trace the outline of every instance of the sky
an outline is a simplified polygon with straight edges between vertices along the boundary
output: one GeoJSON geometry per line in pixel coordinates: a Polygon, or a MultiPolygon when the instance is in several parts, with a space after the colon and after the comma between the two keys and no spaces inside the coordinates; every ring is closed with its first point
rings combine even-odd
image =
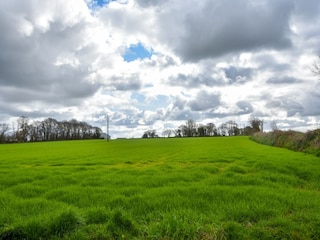
{"type": "Polygon", "coordinates": [[[231,1],[219,0],[81,0],[2,0],[0,6],[0,123],[16,121],[19,116],[26,116],[32,120],[42,120],[49,117],[62,121],[75,118],[106,130],[108,115],[110,120],[110,134],[112,138],[123,137],[141,137],[146,130],[155,129],[160,136],[165,129],[175,129],[190,119],[202,124],[213,123],[217,126],[230,120],[236,121],[241,126],[248,125],[249,118],[256,117],[265,121],[264,129],[268,130],[273,120],[279,128],[306,131],[320,126],[320,79],[309,70],[320,54],[320,0],[235,0],[231,1]]]}

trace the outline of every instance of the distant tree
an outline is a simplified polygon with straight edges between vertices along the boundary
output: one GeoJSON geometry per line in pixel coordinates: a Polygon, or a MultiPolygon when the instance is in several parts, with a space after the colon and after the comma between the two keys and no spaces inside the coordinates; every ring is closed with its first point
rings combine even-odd
{"type": "Polygon", "coordinates": [[[162,134],[164,137],[168,137],[169,138],[173,132],[171,129],[168,129],[164,130],[162,134]]]}
{"type": "Polygon", "coordinates": [[[91,138],[90,133],[90,125],[88,123],[84,122],[80,122],[79,125],[79,126],[81,130],[81,138],[83,139],[87,139],[91,138]]]}
{"type": "Polygon", "coordinates": [[[216,127],[214,123],[208,123],[206,126],[207,131],[207,135],[210,136],[212,136],[217,135],[217,131],[216,127]]]}
{"type": "Polygon", "coordinates": [[[186,125],[183,124],[179,126],[178,130],[180,134],[181,137],[186,137],[187,135],[187,129],[186,125]]]}
{"type": "Polygon", "coordinates": [[[0,143],[4,143],[6,140],[6,132],[9,131],[9,125],[5,123],[0,123],[0,143]]]}
{"type": "MultiPolygon", "coordinates": [[[[97,139],[101,138],[102,134],[103,133],[101,128],[97,127],[92,127],[93,130],[92,135],[93,138],[97,139]]],[[[110,136],[107,136],[107,138],[110,138],[110,136]]]]}
{"type": "Polygon", "coordinates": [[[66,140],[72,139],[71,138],[71,123],[69,121],[65,120],[64,120],[60,122],[60,124],[61,134],[60,132],[61,139],[66,140]]]}
{"type": "Polygon", "coordinates": [[[200,137],[207,136],[207,127],[205,125],[201,124],[199,124],[197,130],[197,132],[200,137]]]}
{"type": "Polygon", "coordinates": [[[222,136],[226,136],[228,132],[228,128],[226,123],[224,123],[220,125],[218,129],[218,135],[222,136]]]}
{"type": "Polygon", "coordinates": [[[182,137],[181,130],[180,128],[173,130],[173,132],[176,138],[177,137],[182,137]]]}
{"type": "Polygon", "coordinates": [[[23,142],[27,141],[29,130],[29,118],[24,116],[22,116],[18,118],[17,123],[17,128],[16,137],[19,142],[23,142]]]}
{"type": "Polygon", "coordinates": [[[255,117],[251,117],[249,120],[249,122],[253,130],[253,132],[259,132],[259,131],[263,132],[263,129],[264,121],[260,119],[255,117]]]}
{"type": "Polygon", "coordinates": [[[246,136],[250,135],[254,133],[254,129],[250,126],[246,126],[243,130],[243,135],[247,135],[246,136]]]}
{"type": "Polygon", "coordinates": [[[40,121],[36,121],[31,124],[30,123],[29,129],[30,141],[33,142],[40,141],[42,140],[41,129],[41,123],[40,121]]]}
{"type": "Polygon", "coordinates": [[[159,136],[156,134],[156,130],[148,130],[146,131],[145,131],[142,137],[143,138],[154,138],[159,136]]]}
{"type": "Polygon", "coordinates": [[[276,131],[279,130],[276,122],[274,121],[273,120],[270,124],[272,131],[276,131]]]}
{"type": "Polygon", "coordinates": [[[41,131],[43,135],[43,140],[46,141],[53,141],[58,139],[58,131],[59,133],[58,125],[58,121],[55,119],[51,118],[47,118],[41,122],[41,131]]]}
{"type": "Polygon", "coordinates": [[[236,136],[240,134],[240,130],[237,123],[234,121],[231,120],[225,123],[228,133],[229,136],[236,136]]]}
{"type": "Polygon", "coordinates": [[[192,119],[188,119],[190,120],[187,120],[186,125],[185,124],[182,128],[183,136],[190,137],[195,136],[197,132],[197,126],[196,122],[192,119]]]}

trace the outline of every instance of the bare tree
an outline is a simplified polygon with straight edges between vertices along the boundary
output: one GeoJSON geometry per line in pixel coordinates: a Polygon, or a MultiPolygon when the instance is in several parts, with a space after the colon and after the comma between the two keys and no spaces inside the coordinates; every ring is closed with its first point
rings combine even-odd
{"type": "Polygon", "coordinates": [[[186,123],[184,130],[185,130],[185,134],[184,135],[188,137],[192,137],[192,136],[196,135],[197,128],[197,124],[196,123],[193,119],[189,119],[186,123]]]}
{"type": "Polygon", "coordinates": [[[29,118],[24,116],[22,116],[18,118],[17,123],[17,128],[16,137],[19,142],[23,142],[27,141],[29,130],[29,118]]]}
{"type": "Polygon", "coordinates": [[[174,130],[173,131],[173,132],[176,138],[177,137],[182,137],[181,133],[181,129],[179,128],[174,130]]]}
{"type": "Polygon", "coordinates": [[[231,121],[229,121],[225,123],[227,128],[228,134],[230,136],[235,136],[240,134],[240,131],[238,125],[235,121],[229,120],[231,121]]]}
{"type": "Polygon", "coordinates": [[[6,133],[9,129],[9,125],[5,123],[0,123],[0,143],[4,143],[6,141],[6,137],[5,135],[6,133]]]}
{"type": "Polygon", "coordinates": [[[164,137],[168,137],[169,138],[173,132],[171,129],[165,129],[162,134],[164,137]]]}
{"type": "Polygon", "coordinates": [[[197,128],[198,137],[199,136],[201,137],[206,136],[207,132],[206,126],[202,124],[199,124],[197,128]]]}
{"type": "Polygon", "coordinates": [[[278,129],[278,127],[276,121],[273,120],[270,124],[272,131],[277,131],[278,129]]]}
{"type": "MultiPolygon", "coordinates": [[[[92,137],[97,139],[100,138],[101,138],[102,133],[102,129],[98,127],[93,127],[94,131],[94,133],[92,137]]],[[[110,138],[110,136],[108,136],[106,137],[110,138]]]]}
{"type": "Polygon", "coordinates": [[[207,131],[207,135],[210,136],[217,135],[217,131],[216,127],[214,123],[208,123],[206,126],[207,131]]]}
{"type": "Polygon", "coordinates": [[[41,131],[41,122],[39,121],[34,121],[31,125],[30,123],[29,129],[30,141],[33,142],[40,141],[42,140],[41,131]]]}
{"type": "Polygon", "coordinates": [[[249,120],[249,122],[253,130],[253,132],[259,132],[259,131],[263,132],[263,129],[264,121],[260,119],[255,117],[251,117],[249,120]]]}
{"type": "Polygon", "coordinates": [[[228,131],[227,125],[228,124],[224,123],[220,125],[218,129],[219,135],[224,136],[226,136],[228,131]]]}

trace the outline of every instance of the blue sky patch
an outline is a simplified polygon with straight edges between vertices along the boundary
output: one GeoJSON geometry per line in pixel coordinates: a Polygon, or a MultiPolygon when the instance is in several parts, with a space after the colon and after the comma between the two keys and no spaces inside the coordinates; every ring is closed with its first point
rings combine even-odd
{"type": "Polygon", "coordinates": [[[102,7],[109,4],[110,2],[117,1],[115,0],[94,0],[89,4],[87,5],[91,8],[97,8],[102,7]]]}
{"type": "Polygon", "coordinates": [[[141,43],[137,43],[139,44],[132,45],[128,48],[123,56],[122,56],[125,61],[128,62],[135,61],[133,60],[140,59],[148,58],[150,59],[153,53],[153,51],[152,49],[150,53],[146,48],[145,49],[141,43]]]}

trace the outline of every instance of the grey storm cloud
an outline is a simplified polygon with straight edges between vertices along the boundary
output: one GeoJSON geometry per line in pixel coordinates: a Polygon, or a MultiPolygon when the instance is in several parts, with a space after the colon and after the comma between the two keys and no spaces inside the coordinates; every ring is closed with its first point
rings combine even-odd
{"type": "Polygon", "coordinates": [[[279,110],[281,109],[286,111],[287,113],[287,117],[291,117],[296,115],[297,114],[304,115],[305,108],[304,107],[301,101],[297,100],[296,100],[291,96],[282,96],[282,97],[270,100],[266,104],[267,107],[274,110],[279,110]]]}
{"type": "Polygon", "coordinates": [[[232,83],[244,83],[250,80],[251,80],[252,75],[254,70],[251,68],[239,68],[232,66],[228,67],[230,68],[225,68],[224,71],[227,78],[231,80],[232,83]]]}
{"type": "Polygon", "coordinates": [[[214,109],[220,105],[221,103],[221,99],[220,101],[221,95],[220,93],[209,93],[205,91],[200,91],[195,98],[188,103],[189,106],[192,111],[205,111],[210,109],[214,109]]]}
{"type": "Polygon", "coordinates": [[[303,115],[304,110],[304,106],[299,102],[296,101],[286,102],[287,116],[290,117],[295,116],[298,112],[301,115],[303,115]]]}
{"type": "Polygon", "coordinates": [[[168,84],[174,86],[180,86],[188,88],[197,88],[201,86],[211,86],[209,87],[215,86],[219,86],[224,85],[227,83],[221,78],[214,78],[207,73],[193,74],[186,74],[180,73],[178,74],[170,77],[169,80],[168,84]]]}
{"type": "Polygon", "coordinates": [[[316,90],[319,89],[320,85],[320,84],[315,85],[315,89],[307,91],[306,92],[302,100],[302,103],[304,107],[304,110],[302,114],[300,115],[307,116],[319,116],[320,114],[320,109],[319,105],[320,101],[320,95],[319,91],[316,90]]]}
{"type": "Polygon", "coordinates": [[[139,90],[142,86],[142,84],[138,74],[131,74],[133,75],[114,76],[110,78],[106,84],[109,88],[111,88],[115,90],[122,91],[139,90]]]}
{"type": "Polygon", "coordinates": [[[199,119],[200,115],[199,112],[192,111],[191,109],[183,109],[179,110],[175,109],[175,110],[169,112],[168,116],[167,114],[167,118],[168,120],[179,121],[185,121],[189,119],[199,119]]]}
{"type": "Polygon", "coordinates": [[[129,128],[134,128],[138,126],[139,124],[139,120],[144,117],[142,116],[144,115],[143,111],[140,111],[136,109],[131,109],[121,109],[117,112],[111,115],[111,119],[110,120],[114,126],[122,126],[124,125],[128,127],[129,128]]]}
{"type": "Polygon", "coordinates": [[[163,30],[163,40],[167,42],[184,61],[193,61],[220,56],[229,53],[243,51],[247,51],[264,48],[265,49],[285,49],[291,47],[292,43],[290,39],[291,33],[289,24],[291,12],[293,11],[294,5],[291,0],[284,0],[280,1],[272,0],[252,1],[254,0],[244,1],[239,0],[231,1],[218,0],[214,1],[209,0],[198,2],[200,1],[185,1],[183,5],[173,4],[173,7],[167,10],[161,18],[163,30]]]}
{"type": "Polygon", "coordinates": [[[154,1],[156,0],[136,0],[137,3],[142,7],[158,7],[166,3],[169,0],[154,1]]]}
{"type": "Polygon", "coordinates": [[[293,77],[287,76],[283,76],[285,77],[273,77],[267,80],[267,83],[270,84],[289,84],[300,83],[303,81],[301,80],[293,77]]]}
{"type": "Polygon", "coordinates": [[[34,4],[30,4],[24,3],[15,8],[14,4],[7,4],[5,8],[0,8],[0,31],[6,34],[1,34],[0,39],[0,68],[1,100],[9,102],[25,102],[39,101],[55,103],[63,105],[74,104],[78,104],[76,99],[82,99],[93,95],[100,86],[86,81],[90,73],[89,68],[90,60],[89,55],[83,56],[79,53],[84,45],[84,41],[82,37],[86,30],[86,25],[81,16],[76,23],[68,23],[61,17],[57,14],[50,20],[43,16],[43,23],[45,27],[39,26],[38,19],[41,14],[41,6],[44,12],[50,8],[50,4],[44,3],[38,5],[38,9],[34,4]],[[59,59],[64,55],[69,55],[76,59],[78,66],[72,66],[72,63],[59,63],[59,59]]]}
{"type": "Polygon", "coordinates": [[[241,110],[236,114],[238,115],[245,114],[249,114],[253,112],[254,110],[254,109],[251,103],[247,101],[240,101],[238,102],[237,103],[237,107],[241,110]]]}
{"type": "Polygon", "coordinates": [[[279,63],[275,57],[267,53],[263,53],[265,54],[261,54],[255,57],[254,56],[254,61],[259,65],[259,69],[262,70],[267,70],[276,72],[289,71],[291,70],[291,65],[288,63],[279,63]]]}

